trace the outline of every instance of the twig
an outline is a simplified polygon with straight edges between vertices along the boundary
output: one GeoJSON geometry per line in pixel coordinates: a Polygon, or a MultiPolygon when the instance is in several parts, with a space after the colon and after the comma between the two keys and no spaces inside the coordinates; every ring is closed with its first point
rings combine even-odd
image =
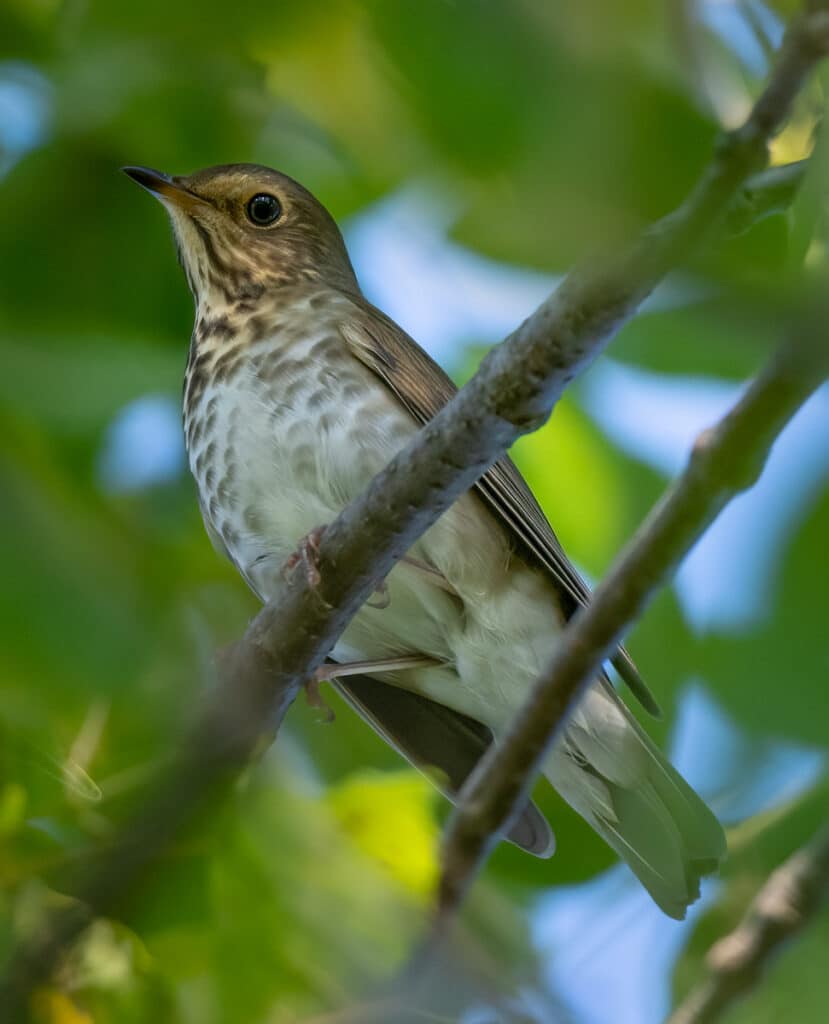
{"type": "Polygon", "coordinates": [[[739,191],[728,210],[725,226],[729,234],[735,236],[743,233],[765,218],[788,210],[803,182],[809,161],[804,159],[773,167],[752,176],[739,191]]]}
{"type": "Polygon", "coordinates": [[[710,976],[690,993],[669,1018],[667,1024],[713,1024],[735,1000],[749,992],[759,981],[767,967],[788,941],[801,932],[829,900],[829,827],[824,827],[812,841],[797,851],[768,878],[736,929],[713,945],[706,958],[710,976]]]}
{"type": "Polygon", "coordinates": [[[82,905],[47,921],[35,939],[17,949],[0,988],[0,1003],[9,1015],[21,1014],[31,988],[52,970],[61,953],[93,915],[113,911],[162,848],[209,799],[218,785],[233,777],[267,736],[274,733],[302,684],[321,663],[356,612],[417,538],[521,435],[541,425],[572,378],[594,359],[659,281],[721,220],[732,198],[748,176],[766,164],[768,141],[783,123],[804,80],[829,47],[829,13],[811,9],[791,29],[774,74],[744,127],[723,137],[714,158],[688,199],[672,214],[651,227],[630,250],[600,268],[573,271],[558,290],[506,341],[489,354],[474,378],[373,481],[365,493],[324,532],[318,556],[319,585],[313,586],[299,572],[256,618],[223,664],[215,697],[139,817],[125,829],[117,843],[84,862],[84,877],[74,891],[82,905]]]}

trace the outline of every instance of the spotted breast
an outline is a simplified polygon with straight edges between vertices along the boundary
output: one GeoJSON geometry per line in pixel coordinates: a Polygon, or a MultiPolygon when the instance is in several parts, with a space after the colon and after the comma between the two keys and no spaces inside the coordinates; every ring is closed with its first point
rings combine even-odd
{"type": "MultiPolygon", "coordinates": [[[[264,601],[273,595],[284,562],[307,532],[334,519],[416,431],[417,424],[374,375],[351,354],[340,329],[351,313],[347,298],[303,291],[272,313],[234,323],[231,313],[198,317],[185,385],[185,429],[189,458],[208,532],[264,601]]],[[[373,660],[416,653],[433,658],[441,667],[394,673],[393,683],[436,698],[469,715],[506,721],[519,703],[526,682],[536,674],[552,650],[559,614],[551,587],[541,574],[513,556],[505,533],[496,528],[480,501],[470,494],[460,501],[421,539],[411,553],[415,564],[399,564],[386,582],[389,605],[381,611],[366,605],[339,642],[333,654],[339,661],[373,660]]]]}
{"type": "Polygon", "coordinates": [[[190,467],[197,483],[203,515],[213,540],[219,542],[260,597],[267,600],[274,588],[273,578],[299,540],[313,528],[331,521],[417,428],[410,417],[349,352],[338,329],[338,313],[322,294],[304,293],[272,313],[234,320],[230,314],[200,317],[195,328],[185,381],[184,424],[190,467]]]}

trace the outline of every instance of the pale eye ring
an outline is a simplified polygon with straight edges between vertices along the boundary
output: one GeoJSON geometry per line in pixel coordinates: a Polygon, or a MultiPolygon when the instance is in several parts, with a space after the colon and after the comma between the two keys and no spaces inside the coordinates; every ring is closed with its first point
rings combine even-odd
{"type": "Polygon", "coordinates": [[[279,200],[273,195],[266,193],[257,193],[248,201],[246,209],[249,220],[258,227],[266,227],[272,225],[280,217],[282,210],[279,200]]]}

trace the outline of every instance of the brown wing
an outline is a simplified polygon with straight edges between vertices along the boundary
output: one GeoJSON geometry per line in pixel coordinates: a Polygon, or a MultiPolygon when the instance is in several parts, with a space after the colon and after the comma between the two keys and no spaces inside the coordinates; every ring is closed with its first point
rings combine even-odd
{"type": "MultiPolygon", "coordinates": [[[[372,726],[385,740],[416,767],[427,773],[446,796],[453,799],[492,741],[492,733],[478,722],[421,696],[365,676],[349,676],[334,683],[341,694],[372,726]],[[442,777],[435,779],[433,769],[438,769],[442,777]]],[[[507,835],[510,841],[538,857],[551,857],[555,844],[551,827],[533,802],[529,801],[507,835]]]]}
{"type": "MultiPolygon", "coordinates": [[[[364,300],[355,300],[355,317],[340,328],[350,350],[391,388],[419,423],[428,422],[458,391],[450,378],[398,325],[364,300]]],[[[589,590],[567,557],[547,519],[514,463],[506,456],[496,462],[475,485],[483,501],[507,529],[530,560],[545,570],[557,587],[563,611],[567,618],[589,601],[589,590]]],[[[644,708],[654,715],[660,715],[658,704],[624,648],[620,647],[612,663],[644,708]]]]}

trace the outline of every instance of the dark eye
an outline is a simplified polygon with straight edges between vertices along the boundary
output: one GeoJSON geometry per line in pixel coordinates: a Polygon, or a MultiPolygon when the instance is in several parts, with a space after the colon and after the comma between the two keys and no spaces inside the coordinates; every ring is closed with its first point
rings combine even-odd
{"type": "Polygon", "coordinates": [[[258,226],[267,226],[275,222],[281,214],[281,204],[275,196],[263,192],[252,197],[247,204],[247,213],[251,222],[258,226]]]}

